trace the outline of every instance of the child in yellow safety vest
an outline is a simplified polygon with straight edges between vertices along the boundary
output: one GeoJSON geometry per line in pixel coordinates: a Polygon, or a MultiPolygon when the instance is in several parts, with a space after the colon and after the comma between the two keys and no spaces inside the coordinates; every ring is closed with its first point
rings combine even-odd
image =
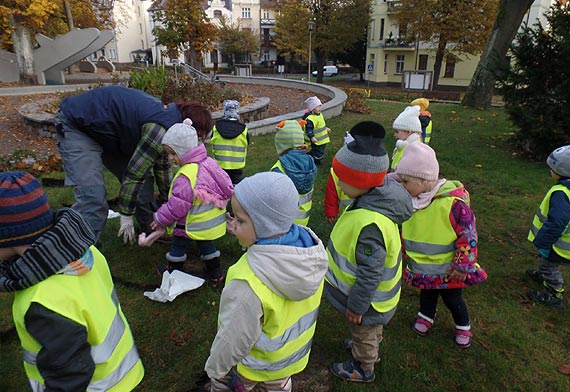
{"type": "Polygon", "coordinates": [[[314,96],[307,98],[304,102],[307,108],[307,110],[302,119],[306,121],[305,130],[305,138],[307,143],[310,143],[311,148],[308,154],[313,157],[316,165],[320,165],[324,155],[326,145],[330,142],[329,134],[331,130],[327,126],[323,115],[321,111],[322,103],[318,97],[314,96]]]}
{"type": "Polygon", "coordinates": [[[478,265],[478,238],[474,214],[469,205],[469,194],[460,182],[443,179],[439,179],[439,167],[434,150],[422,143],[413,143],[407,147],[401,160],[396,168],[396,175],[411,196],[414,210],[411,218],[402,224],[401,232],[403,243],[403,253],[407,266],[404,270],[404,279],[407,284],[420,288],[420,307],[417,318],[412,326],[413,331],[420,336],[425,336],[431,329],[435,319],[438,299],[440,296],[452,315],[455,325],[454,343],[464,349],[471,347],[472,335],[469,314],[462,293],[463,288],[481,283],[487,279],[487,273],[478,265]]]}
{"type": "Polygon", "coordinates": [[[532,279],[543,285],[542,290],[529,290],[528,295],[532,300],[540,304],[557,308],[563,308],[564,280],[559,268],[561,264],[567,266],[570,262],[570,234],[567,229],[570,223],[570,144],[554,150],[547,159],[547,163],[550,168],[550,175],[556,183],[548,191],[540,205],[533,220],[528,239],[537,247],[540,258],[537,269],[530,269],[526,272],[532,279]]]}
{"type": "Polygon", "coordinates": [[[316,165],[311,157],[307,154],[306,147],[304,143],[304,133],[300,123],[304,124],[304,121],[286,120],[279,123],[276,128],[275,141],[275,145],[278,156],[277,162],[272,166],[271,171],[279,172],[288,176],[293,182],[299,194],[299,210],[295,218],[295,223],[307,226],[309,222],[312,205],[312,198],[317,171],[316,165]]]}
{"type": "Polygon", "coordinates": [[[250,391],[258,384],[268,391],[292,391],[291,376],[302,371],[308,362],[322,295],[324,275],[327,269],[327,255],[321,240],[308,228],[294,224],[293,219],[298,208],[297,191],[291,179],[281,173],[263,172],[243,179],[235,188],[231,203],[234,216],[228,216],[228,232],[236,236],[240,244],[247,248],[247,252],[228,270],[226,284],[221,294],[217,333],[204,368],[211,380],[211,391],[250,391]]]}
{"type": "Polygon", "coordinates": [[[382,338],[383,326],[389,322],[395,313],[400,296],[401,276],[401,247],[398,226],[412,215],[411,198],[402,186],[390,178],[385,178],[389,165],[389,159],[384,147],[385,130],[379,123],[367,121],[356,124],[350,132],[354,140],[341,148],[334,157],[332,166],[339,179],[339,184],[344,193],[355,200],[338,219],[331,233],[327,249],[329,260],[329,268],[326,275],[325,296],[329,301],[348,321],[351,337],[342,342],[343,347],[352,353],[353,358],[332,364],[332,373],[345,381],[360,382],[372,382],[375,378],[374,366],[379,359],[378,350],[382,338]]]}
{"type": "Polygon", "coordinates": [[[391,165],[391,171],[395,170],[407,146],[413,143],[422,143],[422,127],[419,119],[420,107],[418,106],[408,106],[398,116],[394,121],[392,126],[396,143],[393,151],[391,165]]]}
{"type": "Polygon", "coordinates": [[[420,107],[420,111],[419,118],[421,124],[422,132],[422,139],[424,144],[430,144],[432,134],[432,130],[433,126],[432,117],[431,113],[427,110],[430,104],[429,100],[426,98],[417,98],[411,102],[412,107],[416,105],[420,107]]]}
{"type": "Polygon", "coordinates": [[[173,234],[172,244],[169,251],[166,255],[167,265],[158,269],[161,274],[165,271],[182,270],[187,257],[186,250],[191,240],[196,241],[201,259],[204,263],[204,275],[213,285],[223,281],[224,277],[220,262],[220,251],[216,249],[215,240],[225,235],[226,231],[225,213],[227,204],[233,192],[233,186],[229,177],[212,158],[208,157],[206,147],[200,142],[190,119],[185,119],[183,123],[175,124],[168,129],[162,141],[163,147],[172,163],[180,167],[172,181],[168,200],[154,214],[154,220],[151,226],[154,230],[166,230],[173,234]]]}
{"type": "MultiPolygon", "coordinates": [[[[14,292],[12,313],[23,353],[23,364],[31,391],[131,391],[142,381],[144,369],[136,348],[129,325],[119,303],[106,259],[94,245],[96,237],[90,226],[77,211],[67,208],[51,210],[46,196],[38,180],[27,172],[1,172],[0,177],[0,272],[0,293],[14,292]]],[[[3,379],[3,390],[9,390],[3,379]]],[[[8,388],[12,390],[25,390],[22,388],[8,388]]]]}

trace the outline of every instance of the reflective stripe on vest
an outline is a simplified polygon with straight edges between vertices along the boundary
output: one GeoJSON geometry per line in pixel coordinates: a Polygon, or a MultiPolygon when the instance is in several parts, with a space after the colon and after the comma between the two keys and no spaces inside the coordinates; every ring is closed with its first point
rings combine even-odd
{"type": "Polygon", "coordinates": [[[402,269],[401,258],[401,246],[398,227],[395,223],[380,213],[364,209],[346,210],[333,227],[327,249],[329,260],[329,267],[325,277],[328,283],[340,290],[343,294],[348,295],[356,280],[357,263],[355,257],[358,237],[363,228],[371,224],[375,224],[381,232],[385,242],[386,254],[383,276],[374,294],[371,305],[377,312],[386,313],[395,308],[399,300],[400,294],[402,269]]]}
{"type": "Polygon", "coordinates": [[[328,134],[325,120],[322,114],[318,115],[310,114],[305,120],[310,120],[313,124],[313,132],[314,136],[317,140],[316,145],[321,145],[326,144],[330,142],[329,134],[328,134]]]}
{"type": "Polygon", "coordinates": [[[245,167],[247,154],[247,133],[248,131],[246,127],[243,132],[235,138],[231,139],[224,138],[217,130],[216,126],[214,125],[211,141],[213,158],[216,160],[221,168],[230,170],[241,169],[245,167]]]}
{"type": "MultiPolygon", "coordinates": [[[[203,204],[201,200],[195,196],[193,202],[193,204],[188,213],[186,219],[185,231],[189,238],[196,240],[213,240],[222,237],[226,232],[226,223],[225,214],[226,210],[215,206],[211,203],[203,204]]],[[[169,193],[169,198],[172,193],[172,189],[175,180],[178,176],[183,175],[188,178],[192,187],[193,193],[195,188],[199,166],[198,164],[193,163],[184,165],[177,172],[173,179],[169,193]]],[[[166,229],[168,233],[172,233],[174,225],[166,229]]]]}
{"type": "Polygon", "coordinates": [[[87,391],[125,391],[134,389],[144,376],[144,370],[135,346],[130,329],[118,302],[106,261],[96,248],[92,247],[82,258],[93,258],[93,269],[86,274],[78,276],[66,275],[55,275],[29,288],[16,293],[13,306],[14,320],[22,345],[24,356],[24,366],[33,391],[44,391],[44,381],[36,364],[37,354],[43,347],[27,331],[24,319],[31,303],[37,303],[64,317],[84,326],[87,333],[87,342],[91,347],[91,356],[95,364],[95,370],[87,391]]]}
{"type": "MultiPolygon", "coordinates": [[[[310,218],[310,214],[312,207],[312,199],[314,188],[314,186],[310,191],[304,194],[299,194],[299,209],[295,218],[294,223],[301,225],[307,226],[310,218]]],[[[278,169],[282,173],[286,175],[285,170],[279,160],[271,167],[270,171],[274,171],[274,169],[278,169]]]]}
{"type": "Polygon", "coordinates": [[[305,368],[308,360],[316,324],[323,287],[323,282],[313,295],[300,301],[293,301],[277,295],[260,280],[249,267],[246,253],[227,271],[227,284],[234,279],[245,280],[249,285],[261,302],[264,316],[261,335],[250,352],[237,366],[239,374],[251,380],[259,382],[278,379],[298,373],[305,368]]]}
{"type": "Polygon", "coordinates": [[[338,200],[339,216],[343,212],[350,206],[353,201],[353,199],[348,196],[344,193],[340,187],[339,182],[338,176],[337,176],[332,167],[331,167],[330,171],[337,194],[338,198],[338,200]]]}
{"type": "MultiPolygon", "coordinates": [[[[552,186],[545,196],[538,209],[534,217],[528,237],[529,241],[533,241],[544,224],[547,220],[548,213],[550,205],[551,194],[556,191],[560,191],[564,192],[570,201],[570,190],[565,186],[561,184],[557,184],[552,186]]],[[[568,225],[560,238],[553,244],[552,248],[557,254],[566,259],[570,259],[570,225],[568,225]]]]}
{"type": "MultiPolygon", "coordinates": [[[[415,274],[441,275],[447,274],[446,270],[452,264],[456,249],[455,244],[458,236],[451,224],[449,216],[453,202],[462,199],[452,196],[434,198],[431,204],[426,208],[414,211],[413,216],[402,224],[402,236],[406,254],[409,258],[407,268],[415,274]]],[[[447,193],[456,186],[453,182],[447,181],[438,191],[436,196],[447,193]]]]}

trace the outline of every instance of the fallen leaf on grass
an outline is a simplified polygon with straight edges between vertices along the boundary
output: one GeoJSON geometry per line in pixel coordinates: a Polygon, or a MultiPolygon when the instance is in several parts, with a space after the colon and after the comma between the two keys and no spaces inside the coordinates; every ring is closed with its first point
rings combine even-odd
{"type": "Polygon", "coordinates": [[[570,364],[565,364],[563,365],[562,365],[558,368],[559,372],[565,375],[570,375],[570,364]]]}

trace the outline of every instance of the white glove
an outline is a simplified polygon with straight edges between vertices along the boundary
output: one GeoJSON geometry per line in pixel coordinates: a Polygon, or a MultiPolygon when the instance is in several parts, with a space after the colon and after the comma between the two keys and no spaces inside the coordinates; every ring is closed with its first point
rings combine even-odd
{"type": "Polygon", "coordinates": [[[120,228],[117,237],[121,237],[122,236],[124,244],[134,244],[135,240],[135,233],[134,229],[133,216],[127,216],[120,214],[120,228]]]}

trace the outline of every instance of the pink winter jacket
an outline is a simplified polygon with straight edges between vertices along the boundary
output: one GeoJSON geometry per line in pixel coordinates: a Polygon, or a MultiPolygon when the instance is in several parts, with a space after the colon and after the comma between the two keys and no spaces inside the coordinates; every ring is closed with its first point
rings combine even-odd
{"type": "MultiPolygon", "coordinates": [[[[178,176],[174,181],[172,185],[172,191],[167,202],[162,205],[154,214],[154,219],[162,229],[175,223],[184,227],[186,223],[186,217],[193,204],[195,196],[204,203],[213,203],[216,207],[225,208],[233,193],[233,186],[230,178],[224,170],[222,170],[215,160],[207,156],[207,150],[203,143],[199,145],[182,156],[181,161],[182,165],[193,163],[197,163],[199,166],[196,183],[195,185],[191,184],[189,179],[183,175],[178,176]]],[[[174,236],[186,236],[185,230],[177,227],[174,231],[174,236]]]]}

